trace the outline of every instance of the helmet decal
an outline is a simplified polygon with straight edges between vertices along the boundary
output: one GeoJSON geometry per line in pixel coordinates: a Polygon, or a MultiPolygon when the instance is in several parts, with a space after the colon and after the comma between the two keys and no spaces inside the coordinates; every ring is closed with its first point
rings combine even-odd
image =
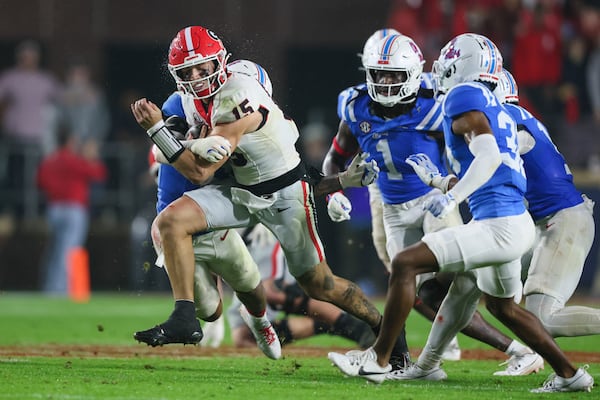
{"type": "Polygon", "coordinates": [[[411,41],[410,40],[409,45],[413,50],[419,56],[420,60],[424,62],[424,57],[421,51],[413,41],[411,41]]]}
{"type": "Polygon", "coordinates": [[[216,41],[218,41],[221,39],[211,30],[207,30],[207,34],[216,41]]]}
{"type": "Polygon", "coordinates": [[[492,43],[490,39],[486,38],[485,37],[484,42],[487,48],[490,53],[490,61],[491,59],[489,70],[488,68],[488,73],[493,74],[494,74],[500,71],[499,69],[497,72],[498,63],[496,62],[497,58],[497,47],[492,43]]]}
{"type": "Polygon", "coordinates": [[[460,49],[455,48],[454,44],[456,43],[456,39],[452,40],[449,48],[445,55],[445,59],[452,59],[460,57],[460,53],[461,53],[460,49]]]}
{"type": "Polygon", "coordinates": [[[393,44],[402,36],[395,35],[393,35],[386,38],[382,46],[381,54],[379,60],[378,59],[378,64],[382,65],[389,64],[389,62],[391,55],[391,51],[393,44]]]}

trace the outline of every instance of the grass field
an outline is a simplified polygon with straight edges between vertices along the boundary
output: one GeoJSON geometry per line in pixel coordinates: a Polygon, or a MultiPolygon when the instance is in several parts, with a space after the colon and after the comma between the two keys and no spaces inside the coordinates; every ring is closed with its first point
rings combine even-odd
{"type": "MultiPolygon", "coordinates": [[[[170,313],[173,302],[167,295],[107,294],[94,294],[88,304],[77,304],[64,299],[48,298],[39,295],[0,292],[0,399],[295,399],[468,399],[521,399],[557,397],[572,399],[600,399],[598,388],[590,393],[540,395],[528,393],[529,389],[539,386],[552,370],[547,364],[543,374],[524,377],[495,377],[491,374],[499,369],[498,363],[506,358],[499,352],[489,352],[490,360],[467,359],[457,362],[445,362],[444,367],[449,376],[448,381],[429,383],[421,382],[370,384],[363,380],[346,378],[327,361],[326,354],[330,349],[349,349],[354,347],[351,342],[336,337],[318,336],[284,348],[284,357],[277,361],[266,359],[258,350],[240,351],[232,348],[228,332],[223,347],[218,349],[176,345],[153,349],[133,341],[131,333],[161,321],[170,313]]],[[[563,349],[577,356],[576,364],[590,363],[590,373],[600,383],[600,336],[565,338],[557,340],[563,349]]],[[[413,313],[407,324],[409,345],[416,354],[426,341],[429,325],[425,319],[413,313]]],[[[461,335],[459,341],[465,353],[488,347],[461,335]]]]}

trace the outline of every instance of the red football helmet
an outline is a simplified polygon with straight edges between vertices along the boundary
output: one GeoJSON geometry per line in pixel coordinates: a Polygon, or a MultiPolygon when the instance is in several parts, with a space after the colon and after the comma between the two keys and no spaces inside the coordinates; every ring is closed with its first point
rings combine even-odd
{"type": "Polygon", "coordinates": [[[218,92],[227,79],[225,68],[229,55],[220,39],[211,31],[199,26],[190,26],[179,31],[171,43],[169,50],[168,68],[175,80],[179,89],[199,99],[207,98],[218,92]],[[201,65],[209,62],[213,63],[214,69],[201,65]],[[195,74],[191,72],[194,66],[197,70],[195,74]]]}

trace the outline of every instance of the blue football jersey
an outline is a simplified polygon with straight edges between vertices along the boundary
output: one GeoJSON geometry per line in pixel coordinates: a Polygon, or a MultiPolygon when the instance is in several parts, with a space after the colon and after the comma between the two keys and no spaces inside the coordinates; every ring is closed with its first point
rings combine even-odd
{"type": "Polygon", "coordinates": [[[539,220],[560,210],[578,205],[583,202],[582,196],[573,183],[573,177],[564,158],[552,141],[544,125],[525,109],[517,105],[505,104],[506,108],[517,123],[518,130],[524,129],[535,138],[535,146],[522,157],[527,178],[527,189],[525,194],[528,204],[528,208],[534,220],[539,220]]]}
{"type": "Polygon", "coordinates": [[[491,178],[482,186],[469,196],[468,203],[472,216],[476,220],[522,214],[525,210],[524,195],[526,188],[526,179],[522,160],[518,153],[516,124],[508,112],[498,101],[491,91],[483,84],[473,82],[458,85],[451,89],[443,100],[444,121],[443,126],[449,162],[452,169],[459,179],[463,177],[474,158],[463,136],[453,134],[451,126],[454,118],[468,111],[482,111],[488,119],[501,154],[502,162],[491,178]]]}
{"type": "Polygon", "coordinates": [[[434,99],[432,95],[427,96],[420,93],[417,97],[415,106],[408,113],[389,119],[372,114],[371,109],[372,101],[364,84],[345,89],[338,97],[338,117],[347,124],[362,150],[370,154],[369,159],[374,159],[378,164],[380,171],[377,182],[381,192],[383,202],[387,204],[399,204],[412,200],[429,192],[431,188],[423,183],[411,166],[404,161],[409,155],[417,153],[426,153],[445,175],[446,170],[438,142],[427,134],[435,131],[440,132],[442,119],[441,104],[434,99]]]}

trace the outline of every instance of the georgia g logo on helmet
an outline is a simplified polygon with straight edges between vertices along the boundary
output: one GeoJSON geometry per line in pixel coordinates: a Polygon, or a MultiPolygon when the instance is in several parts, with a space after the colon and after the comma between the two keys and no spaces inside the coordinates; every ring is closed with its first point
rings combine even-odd
{"type": "Polygon", "coordinates": [[[212,30],[208,30],[206,31],[208,35],[216,41],[220,41],[220,39],[212,30]]]}

